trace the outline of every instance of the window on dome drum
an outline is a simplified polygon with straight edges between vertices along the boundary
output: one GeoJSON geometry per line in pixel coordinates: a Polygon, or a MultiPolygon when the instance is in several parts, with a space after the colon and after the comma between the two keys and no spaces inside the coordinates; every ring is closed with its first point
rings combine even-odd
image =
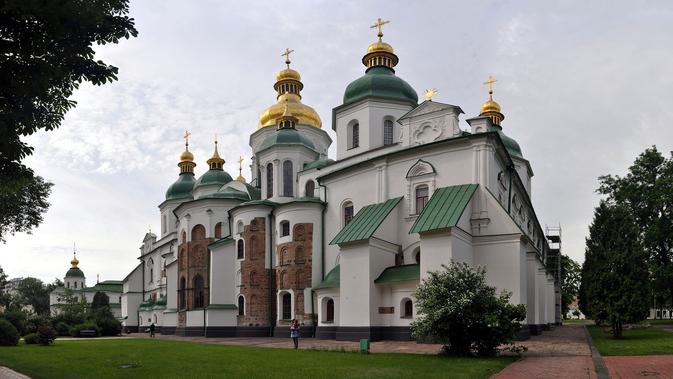
{"type": "Polygon", "coordinates": [[[218,222],[215,226],[214,233],[215,238],[220,239],[222,236],[222,222],[218,222]]]}
{"type": "Polygon", "coordinates": [[[153,269],[154,263],[152,259],[151,258],[148,262],[149,269],[149,273],[148,277],[149,277],[148,283],[152,283],[154,279],[153,278],[153,273],[154,273],[153,269]]]}
{"type": "Polygon", "coordinates": [[[411,300],[409,299],[405,299],[407,300],[403,300],[403,309],[402,318],[412,318],[413,316],[413,304],[411,300]]]}
{"type": "Polygon", "coordinates": [[[289,221],[282,221],[280,224],[281,233],[280,234],[281,237],[288,236],[290,233],[290,225],[289,221]]]}
{"type": "Polygon", "coordinates": [[[78,282],[74,282],[74,288],[77,289],[78,287],[78,282]]]}
{"type": "Polygon", "coordinates": [[[289,293],[285,293],[282,297],[282,319],[285,320],[289,320],[292,318],[291,305],[291,294],[289,293]]]}
{"type": "Polygon", "coordinates": [[[179,294],[179,309],[184,309],[186,306],[186,281],[184,277],[182,277],[180,281],[179,294]]]}
{"type": "Polygon", "coordinates": [[[352,126],[352,139],[351,148],[357,148],[359,145],[359,124],[357,123],[352,126]]]}
{"type": "Polygon", "coordinates": [[[283,162],[283,196],[288,197],[293,197],[293,165],[291,161],[287,160],[283,162]]]}
{"type": "Polygon", "coordinates": [[[238,315],[241,316],[245,315],[245,300],[243,296],[239,296],[238,299],[238,315]]]}
{"type": "Polygon", "coordinates": [[[295,263],[298,264],[305,264],[304,251],[303,247],[299,246],[295,249],[295,263]]]}
{"type": "Polygon", "coordinates": [[[330,298],[327,302],[326,305],[326,315],[325,322],[334,322],[334,300],[330,298]]]}
{"type": "Polygon", "coordinates": [[[203,308],[205,305],[205,291],[204,280],[201,275],[196,275],[193,281],[194,291],[194,295],[193,308],[203,308]]]}
{"type": "Polygon", "coordinates": [[[393,143],[393,121],[391,120],[385,120],[384,123],[384,136],[383,134],[384,140],[384,145],[392,145],[393,143]]]}
{"type": "Polygon", "coordinates": [[[266,188],[267,196],[265,197],[269,198],[273,197],[273,165],[272,163],[268,163],[266,167],[266,188]]]}
{"type": "Polygon", "coordinates": [[[354,215],[354,212],[353,203],[349,201],[344,204],[343,208],[344,226],[348,224],[352,219],[354,215]]]}
{"type": "Polygon", "coordinates": [[[315,184],[314,181],[310,180],[308,180],[305,185],[305,196],[310,197],[314,197],[315,188],[315,184]]]}
{"type": "Polygon", "coordinates": [[[416,188],[415,192],[416,204],[416,214],[420,214],[422,210],[423,210],[427,203],[429,198],[429,193],[428,186],[426,185],[422,185],[417,187],[416,188]]]}
{"type": "Polygon", "coordinates": [[[244,259],[244,243],[243,239],[239,239],[237,243],[237,259],[244,259]]]}
{"type": "Polygon", "coordinates": [[[191,238],[192,241],[197,241],[204,240],[206,237],[206,231],[204,226],[200,224],[198,224],[192,229],[191,238]]]}

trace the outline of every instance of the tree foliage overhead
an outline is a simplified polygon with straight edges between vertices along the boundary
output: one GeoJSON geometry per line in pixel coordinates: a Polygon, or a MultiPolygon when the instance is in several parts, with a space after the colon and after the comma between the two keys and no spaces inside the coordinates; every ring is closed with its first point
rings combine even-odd
{"type": "Polygon", "coordinates": [[[598,323],[610,323],[614,337],[622,338],[622,324],[642,321],[649,312],[649,280],[647,264],[647,256],[638,239],[639,230],[630,213],[625,207],[602,201],[595,211],[593,222],[589,228],[590,234],[586,241],[586,253],[581,275],[583,309],[587,309],[592,318],[598,323]]]}
{"type": "Polygon", "coordinates": [[[563,318],[569,313],[569,306],[575,299],[578,295],[579,291],[581,274],[581,266],[575,261],[566,255],[562,255],[561,270],[562,286],[561,284],[562,303],[561,305],[563,318]]]}
{"type": "Polygon", "coordinates": [[[673,304],[673,157],[666,158],[653,146],[640,154],[628,171],[627,175],[622,177],[609,175],[599,177],[600,183],[599,192],[608,196],[609,201],[625,206],[631,214],[638,228],[638,237],[649,256],[649,268],[651,273],[653,291],[659,305],[666,303],[673,304]]]}
{"type": "Polygon", "coordinates": [[[444,345],[447,352],[453,355],[464,356],[475,354],[482,356],[491,356],[496,354],[498,346],[512,342],[526,316],[526,306],[509,304],[511,294],[505,291],[498,295],[495,288],[486,284],[485,269],[480,267],[475,269],[464,263],[451,263],[450,267],[443,265],[444,271],[429,272],[429,277],[422,281],[415,294],[419,317],[411,325],[414,336],[418,338],[431,338],[444,345]]]}
{"type": "Polygon", "coordinates": [[[67,111],[77,105],[70,97],[83,81],[101,85],[117,79],[118,68],[95,59],[94,44],[118,43],[120,39],[137,35],[133,19],[128,16],[129,0],[67,0],[55,1],[33,0],[0,0],[0,100],[0,242],[5,239],[7,234],[30,230],[42,221],[41,215],[49,205],[46,200],[49,194],[50,185],[20,162],[33,151],[22,139],[41,129],[49,131],[59,127],[67,111]]]}

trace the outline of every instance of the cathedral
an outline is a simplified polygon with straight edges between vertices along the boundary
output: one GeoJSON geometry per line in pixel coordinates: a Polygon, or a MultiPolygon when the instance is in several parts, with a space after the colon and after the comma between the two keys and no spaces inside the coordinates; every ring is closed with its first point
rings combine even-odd
{"type": "Polygon", "coordinates": [[[378,29],[378,40],[369,45],[362,59],[365,74],[346,85],[342,103],[333,108],[330,122],[337,141],[332,141],[316,111],[304,103],[301,93],[304,86],[299,72],[290,67],[290,49],[285,50],[285,67],[278,72],[274,86],[277,102],[261,112],[257,129],[249,136],[251,180],[225,172],[216,142],[205,173],[195,176],[196,157],[189,150],[189,133],[185,131],[185,149],[180,156],[178,178],[166,190],[165,199],[159,206],[160,234],[146,233],[140,248],[139,264],[122,280],[121,313],[127,331],[142,330],[154,323],[162,334],[215,337],[289,336],[289,321],[299,319],[302,337],[343,340],[412,340],[410,324],[417,315],[414,292],[429,271],[439,270],[451,261],[486,267],[488,284],[512,293],[511,302],[527,305],[527,319],[519,337],[537,334],[560,321],[559,250],[552,248],[530,201],[533,172],[518,143],[503,131],[504,113],[493,98],[492,79],[488,79],[489,95],[479,114],[460,123],[461,107],[432,100],[436,90],[429,90],[421,103],[414,88],[394,73],[399,60],[392,46],[382,40],[381,19],[372,27],[378,29]],[[336,159],[327,157],[331,143],[336,143],[336,159]]]}

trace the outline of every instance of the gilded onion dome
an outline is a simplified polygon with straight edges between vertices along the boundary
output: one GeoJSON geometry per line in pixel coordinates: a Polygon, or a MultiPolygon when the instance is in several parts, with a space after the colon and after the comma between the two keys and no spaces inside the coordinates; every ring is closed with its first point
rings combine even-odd
{"type": "Polygon", "coordinates": [[[321,128],[322,124],[320,117],[313,108],[301,102],[301,91],[303,87],[300,74],[295,70],[290,68],[289,54],[294,50],[286,49],[286,53],[282,54],[286,57],[285,63],[287,67],[277,73],[274,88],[277,93],[277,103],[269,107],[260,114],[259,123],[259,128],[270,126],[277,126],[279,118],[283,115],[286,106],[297,119],[297,124],[312,126],[317,128],[321,128]]]}
{"type": "Polygon", "coordinates": [[[489,86],[489,98],[482,106],[479,115],[491,118],[493,126],[491,130],[497,133],[510,155],[514,157],[524,158],[523,157],[522,151],[517,141],[505,134],[502,130],[501,122],[503,121],[505,117],[501,112],[501,107],[492,97],[493,93],[492,84],[497,81],[489,75],[489,79],[483,83],[489,86]]]}
{"type": "Polygon", "coordinates": [[[188,199],[192,198],[191,192],[195,183],[194,172],[194,168],[196,165],[193,154],[188,149],[188,139],[190,135],[189,131],[185,131],[184,140],[185,138],[185,151],[180,156],[180,162],[177,164],[180,169],[180,174],[177,181],[172,184],[168,189],[166,193],[166,200],[188,199]]]}
{"type": "Polygon", "coordinates": [[[76,257],[76,253],[73,253],[73,259],[69,262],[71,263],[71,267],[66,273],[65,277],[79,277],[83,278],[85,277],[83,272],[78,267],[79,261],[76,257]]]}

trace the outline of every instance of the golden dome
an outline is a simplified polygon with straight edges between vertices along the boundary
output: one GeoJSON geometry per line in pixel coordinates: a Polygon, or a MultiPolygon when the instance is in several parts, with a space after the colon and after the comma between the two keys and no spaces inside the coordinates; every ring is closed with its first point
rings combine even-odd
{"type": "Polygon", "coordinates": [[[483,114],[489,112],[496,112],[500,113],[501,109],[500,105],[491,98],[483,104],[481,108],[480,114],[483,114]]]}
{"type": "Polygon", "coordinates": [[[367,53],[380,52],[394,53],[393,47],[387,43],[382,41],[378,41],[369,45],[368,50],[367,48],[367,53]]]}
{"type": "Polygon", "coordinates": [[[492,84],[498,81],[491,76],[489,76],[488,80],[482,84],[489,85],[489,99],[482,105],[479,116],[483,116],[490,117],[493,124],[499,126],[505,117],[501,112],[501,108],[499,104],[493,100],[493,91],[492,84]]]}
{"type": "Polygon", "coordinates": [[[70,262],[72,267],[70,268],[78,268],[78,266],[79,260],[74,256],[72,260],[70,262]]]}
{"type": "Polygon", "coordinates": [[[185,161],[192,162],[194,159],[194,157],[192,153],[187,150],[180,155],[180,161],[185,161]]]}
{"type": "Polygon", "coordinates": [[[299,73],[295,70],[288,68],[287,68],[278,72],[276,76],[276,81],[279,82],[285,80],[291,80],[300,81],[301,77],[299,73]]]}

